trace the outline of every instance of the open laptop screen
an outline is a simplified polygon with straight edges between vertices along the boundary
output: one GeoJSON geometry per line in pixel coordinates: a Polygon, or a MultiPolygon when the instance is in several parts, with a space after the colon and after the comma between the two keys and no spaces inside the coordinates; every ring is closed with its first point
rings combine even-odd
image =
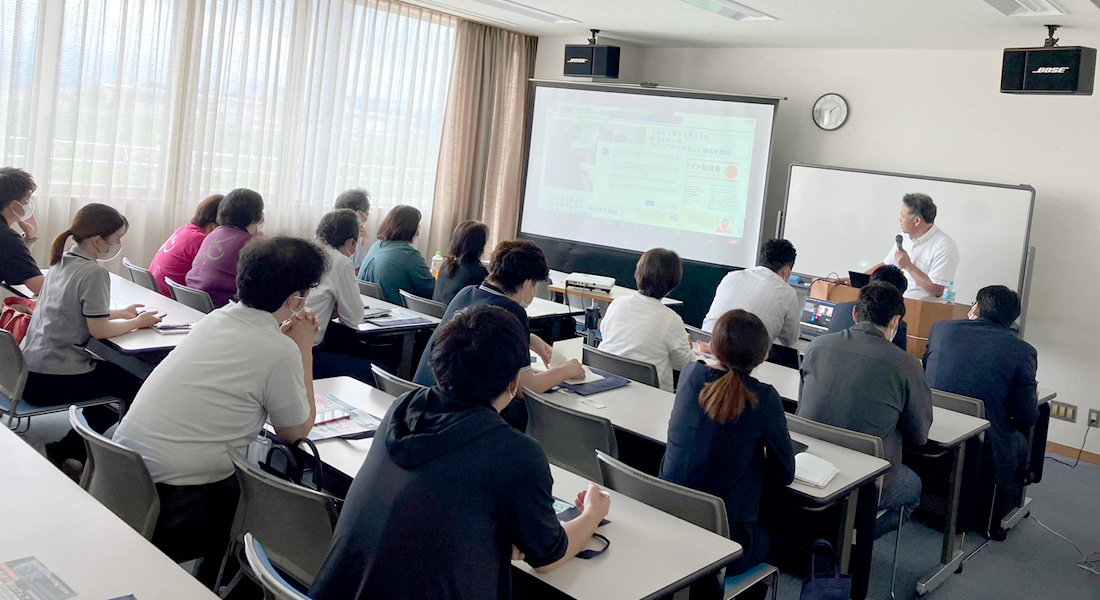
{"type": "Polygon", "coordinates": [[[803,325],[819,331],[828,331],[832,320],[835,303],[807,297],[804,303],[800,320],[803,325]]]}

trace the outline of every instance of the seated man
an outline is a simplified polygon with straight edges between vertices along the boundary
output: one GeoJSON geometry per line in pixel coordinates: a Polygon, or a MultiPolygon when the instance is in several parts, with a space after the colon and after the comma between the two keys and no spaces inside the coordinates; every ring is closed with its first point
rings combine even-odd
{"type": "MultiPolygon", "coordinates": [[[[870,278],[871,282],[882,281],[893,285],[904,295],[908,285],[908,280],[900,269],[892,265],[883,265],[874,271],[870,278]]],[[[855,323],[855,310],[857,302],[836,304],[829,329],[829,333],[839,332],[849,328],[855,323]]],[[[907,326],[904,320],[899,323],[897,334],[894,338],[893,343],[903,350],[907,350],[907,326]]]]}
{"type": "Polygon", "coordinates": [[[541,572],[553,570],[583,550],[609,509],[611,501],[592,483],[576,497],[581,515],[563,525],[557,519],[553,505],[552,480],[547,458],[537,442],[509,426],[499,414],[520,389],[523,368],[529,364],[528,338],[520,321],[503,308],[482,305],[459,312],[438,328],[429,360],[437,385],[403,395],[387,412],[366,458],[349,491],[327,557],[308,593],[313,600],[412,598],[457,599],[503,599],[512,598],[511,559],[522,559],[541,572]]]}
{"type": "Polygon", "coordinates": [[[160,500],[160,512],[152,542],[176,561],[205,558],[200,580],[213,582],[224,554],[239,494],[234,469],[225,449],[228,443],[244,453],[268,420],[280,438],[288,442],[307,436],[315,420],[312,368],[312,346],[318,325],[312,312],[305,308],[307,293],[321,280],[327,261],[321,249],[307,241],[282,236],[252,242],[241,255],[237,278],[238,303],[232,303],[205,316],[171,353],[156,367],[141,388],[114,435],[114,441],[141,454],[155,483],[160,500]]]}
{"type": "Polygon", "coordinates": [[[796,256],[796,250],[788,240],[774,239],[765,243],[760,253],[759,266],[728,273],[719,284],[709,310],[702,324],[702,329],[710,333],[720,317],[731,310],[742,309],[755,315],[763,321],[768,332],[771,342],[779,341],[782,345],[793,346],[800,336],[801,303],[794,289],[788,283],[796,256]]]}
{"type": "Polygon", "coordinates": [[[815,421],[876,436],[882,439],[886,458],[893,465],[886,475],[879,508],[888,510],[876,524],[876,537],[898,526],[899,510],[907,517],[920,504],[921,482],[918,476],[901,462],[903,443],[918,446],[926,444],[932,420],[931,394],[919,361],[891,343],[906,309],[901,293],[894,285],[876,281],[861,289],[855,316],[856,324],[845,331],[820,336],[809,345],[801,366],[801,387],[797,414],[815,421]]]}
{"type": "Polygon", "coordinates": [[[925,372],[929,385],[935,389],[979,399],[985,403],[985,417],[991,424],[983,449],[981,487],[985,501],[979,499],[979,508],[982,512],[995,503],[990,534],[1003,540],[1003,531],[999,526],[1000,519],[1018,504],[1028,448],[1028,432],[1038,418],[1036,371],[1037,355],[1036,349],[1008,329],[1020,314],[1019,295],[1006,287],[997,285],[983,288],[977,293],[977,303],[971,310],[969,321],[947,321],[936,323],[931,331],[925,357],[925,372]],[[993,483],[998,487],[993,498],[993,483]]]}

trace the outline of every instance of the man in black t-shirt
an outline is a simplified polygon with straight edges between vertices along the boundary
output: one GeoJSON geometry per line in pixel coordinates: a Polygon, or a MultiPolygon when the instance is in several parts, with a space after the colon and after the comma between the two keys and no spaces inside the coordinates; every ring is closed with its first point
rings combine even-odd
{"type": "Polygon", "coordinates": [[[486,600],[511,598],[511,559],[522,559],[541,572],[553,570],[581,551],[608,512],[611,501],[592,484],[576,498],[582,515],[561,525],[553,509],[552,480],[547,458],[536,441],[509,426],[499,414],[519,389],[521,368],[528,363],[527,341],[519,321],[501,307],[481,306],[459,313],[439,328],[429,362],[438,385],[407,393],[398,399],[383,418],[366,460],[350,487],[328,556],[308,593],[313,600],[414,598],[486,600]]]}
{"type": "Polygon", "coordinates": [[[44,278],[41,271],[31,256],[31,251],[37,239],[37,222],[33,216],[34,203],[30,196],[36,190],[36,185],[31,175],[20,169],[3,166],[0,170],[0,218],[3,222],[0,226],[0,282],[8,286],[24,284],[35,295],[39,294],[44,278]],[[18,226],[23,234],[18,233],[13,229],[18,226]]]}

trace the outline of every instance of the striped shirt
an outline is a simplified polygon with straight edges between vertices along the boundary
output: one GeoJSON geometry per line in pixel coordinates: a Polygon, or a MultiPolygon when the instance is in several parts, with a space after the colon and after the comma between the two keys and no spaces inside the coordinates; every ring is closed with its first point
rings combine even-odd
{"type": "Polygon", "coordinates": [[[796,291],[777,274],[764,265],[728,273],[719,284],[710,308],[703,322],[702,329],[711,332],[720,316],[731,310],[742,309],[755,315],[762,320],[772,341],[779,340],[783,345],[792,346],[800,336],[800,318],[801,308],[796,291]]]}

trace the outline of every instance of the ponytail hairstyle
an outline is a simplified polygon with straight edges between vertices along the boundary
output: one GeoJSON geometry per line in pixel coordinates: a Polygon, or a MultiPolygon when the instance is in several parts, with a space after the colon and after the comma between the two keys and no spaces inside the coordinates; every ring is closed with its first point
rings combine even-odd
{"type": "Polygon", "coordinates": [[[449,254],[445,261],[443,268],[444,275],[451,276],[463,263],[478,263],[483,252],[487,241],[488,229],[485,224],[477,221],[469,220],[461,223],[456,227],[452,235],[449,254]]]}
{"type": "Polygon", "coordinates": [[[699,403],[708,417],[720,424],[738,420],[749,403],[756,408],[759,399],[745,386],[745,379],[753,369],[766,359],[770,345],[770,338],[762,321],[755,314],[738,309],[725,313],[717,322],[712,333],[711,348],[715,356],[727,371],[722,377],[705,385],[700,394],[699,403]]]}
{"type": "Polygon", "coordinates": [[[54,265],[61,261],[69,236],[79,243],[96,236],[100,236],[105,239],[124,227],[128,227],[128,221],[122,214],[115,209],[107,205],[98,203],[92,203],[83,207],[78,211],[70,228],[59,235],[52,243],[50,265],[54,265]]]}

